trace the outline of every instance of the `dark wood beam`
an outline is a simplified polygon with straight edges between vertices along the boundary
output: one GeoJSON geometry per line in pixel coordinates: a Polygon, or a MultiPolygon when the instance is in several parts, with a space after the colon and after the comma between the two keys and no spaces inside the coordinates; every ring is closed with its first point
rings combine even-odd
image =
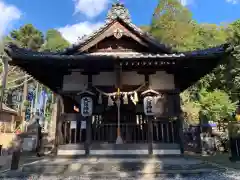
{"type": "Polygon", "coordinates": [[[117,61],[114,68],[116,78],[116,82],[115,86],[116,88],[120,88],[121,90],[122,86],[122,68],[121,64],[117,61]]]}

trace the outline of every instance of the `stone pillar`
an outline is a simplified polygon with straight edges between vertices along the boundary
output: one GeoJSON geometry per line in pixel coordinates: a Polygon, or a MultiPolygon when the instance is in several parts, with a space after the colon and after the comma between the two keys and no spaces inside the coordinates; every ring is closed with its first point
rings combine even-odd
{"type": "Polygon", "coordinates": [[[48,142],[52,142],[50,143],[54,145],[54,153],[57,153],[57,148],[62,139],[61,125],[62,121],[61,121],[63,117],[62,118],[63,110],[63,103],[61,99],[61,96],[57,95],[55,103],[53,105],[53,109],[51,121],[49,127],[48,142]]]}
{"type": "Polygon", "coordinates": [[[11,165],[10,169],[13,170],[18,170],[19,166],[20,159],[21,155],[21,149],[23,141],[21,137],[20,136],[16,136],[13,141],[13,146],[14,150],[12,156],[11,165]]]}
{"type": "Polygon", "coordinates": [[[51,121],[50,123],[48,132],[49,134],[48,133],[49,139],[50,141],[54,141],[56,132],[57,122],[57,107],[58,109],[57,104],[57,103],[56,101],[53,105],[52,114],[51,121]]]}

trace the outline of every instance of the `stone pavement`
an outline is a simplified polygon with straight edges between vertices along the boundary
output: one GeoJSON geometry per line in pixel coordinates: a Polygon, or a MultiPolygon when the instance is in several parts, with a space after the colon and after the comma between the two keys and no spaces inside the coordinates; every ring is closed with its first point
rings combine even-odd
{"type": "Polygon", "coordinates": [[[196,159],[200,159],[200,160],[209,162],[213,164],[218,164],[220,166],[232,169],[240,170],[240,163],[238,162],[231,162],[229,159],[229,153],[223,153],[225,154],[219,153],[214,154],[216,155],[207,156],[203,156],[200,154],[194,154],[186,153],[186,155],[184,156],[192,157],[196,159]]]}
{"type": "MultiPolygon", "coordinates": [[[[36,153],[28,152],[24,153],[23,152],[20,158],[19,166],[22,166],[23,164],[30,163],[40,160],[44,159],[42,158],[44,157],[38,157],[37,158],[36,153]]],[[[0,157],[0,161],[4,162],[2,163],[0,163],[0,172],[10,169],[11,163],[12,155],[7,155],[9,156],[2,156],[0,157]]]]}
{"type": "Polygon", "coordinates": [[[206,179],[226,180],[235,179],[240,177],[240,173],[236,172],[231,172],[223,168],[220,168],[210,164],[204,163],[203,161],[191,158],[177,157],[163,157],[159,158],[155,157],[149,158],[105,158],[83,158],[73,159],[51,158],[47,158],[35,163],[29,165],[25,165],[20,171],[11,171],[1,174],[0,179],[6,178],[23,179],[62,179],[66,178],[71,179],[142,179],[206,179]]]}

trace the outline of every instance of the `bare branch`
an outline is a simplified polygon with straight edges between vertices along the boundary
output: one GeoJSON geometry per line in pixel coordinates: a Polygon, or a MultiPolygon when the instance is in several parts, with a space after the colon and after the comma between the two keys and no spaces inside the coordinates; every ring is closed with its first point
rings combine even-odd
{"type": "Polygon", "coordinates": [[[9,74],[13,72],[13,71],[17,69],[17,67],[15,66],[8,66],[13,68],[8,68],[10,69],[8,73],[9,74]]]}
{"type": "Polygon", "coordinates": [[[10,90],[15,89],[24,85],[24,83],[29,81],[33,79],[33,77],[31,77],[22,83],[18,85],[11,87],[7,88],[10,89],[12,89],[10,90]]]}
{"type": "Polygon", "coordinates": [[[22,80],[22,79],[30,77],[30,75],[27,75],[23,76],[13,80],[13,81],[8,82],[8,84],[13,83],[17,81],[22,80]]]}

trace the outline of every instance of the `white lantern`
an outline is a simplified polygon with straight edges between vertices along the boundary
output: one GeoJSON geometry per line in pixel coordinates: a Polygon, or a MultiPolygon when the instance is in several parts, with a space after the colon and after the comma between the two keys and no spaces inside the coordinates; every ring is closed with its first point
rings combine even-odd
{"type": "Polygon", "coordinates": [[[153,116],[155,114],[154,109],[155,104],[154,97],[150,96],[146,96],[145,98],[144,96],[143,103],[144,107],[144,111],[145,115],[149,116],[153,116]]]}
{"type": "Polygon", "coordinates": [[[83,117],[91,116],[92,114],[93,105],[93,101],[91,97],[84,97],[82,98],[81,99],[81,113],[83,117]]]}

